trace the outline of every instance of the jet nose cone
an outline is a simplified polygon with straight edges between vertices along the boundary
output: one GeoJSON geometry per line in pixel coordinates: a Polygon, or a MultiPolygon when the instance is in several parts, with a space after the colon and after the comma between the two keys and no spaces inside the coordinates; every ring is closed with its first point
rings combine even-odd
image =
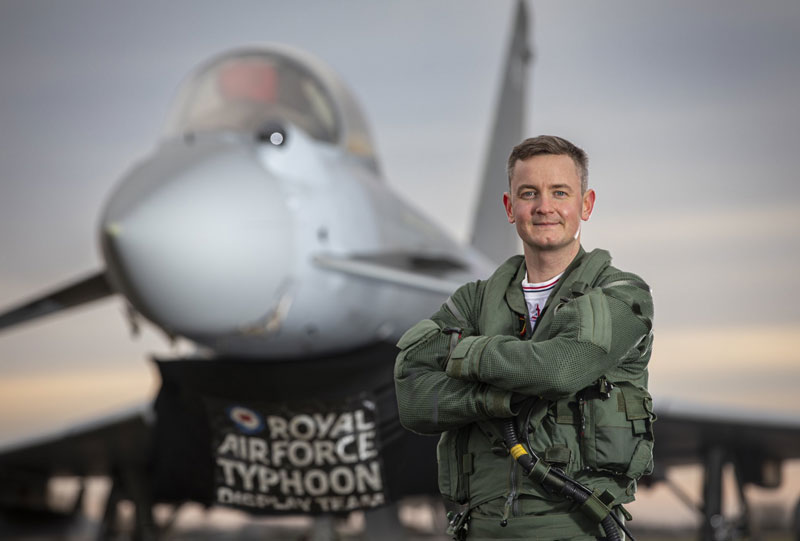
{"type": "Polygon", "coordinates": [[[276,179],[263,169],[247,148],[228,147],[224,148],[162,150],[153,160],[134,170],[113,196],[101,225],[102,243],[111,278],[141,313],[169,332],[197,339],[256,328],[263,323],[276,302],[290,275],[292,237],[291,218],[276,179]]]}

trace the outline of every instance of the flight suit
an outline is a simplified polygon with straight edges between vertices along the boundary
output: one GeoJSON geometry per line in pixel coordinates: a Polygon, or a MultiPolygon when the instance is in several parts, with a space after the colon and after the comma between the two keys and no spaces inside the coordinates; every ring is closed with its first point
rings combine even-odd
{"type": "Polygon", "coordinates": [[[652,470],[653,423],[652,402],[647,390],[647,365],[651,354],[653,306],[649,288],[638,276],[615,269],[606,250],[583,251],[582,247],[551,293],[533,333],[529,332],[527,309],[520,283],[527,273],[523,256],[514,256],[501,265],[488,280],[469,283],[458,289],[436,314],[409,329],[397,343],[400,350],[395,367],[395,380],[401,421],[406,428],[424,434],[441,434],[437,450],[440,491],[445,497],[469,510],[468,538],[499,538],[560,539],[602,536],[602,529],[562,497],[549,493],[524,475],[503,444],[499,425],[503,419],[516,417],[519,434],[530,436],[531,451],[605,497],[611,507],[633,501],[637,478],[652,470]]]}

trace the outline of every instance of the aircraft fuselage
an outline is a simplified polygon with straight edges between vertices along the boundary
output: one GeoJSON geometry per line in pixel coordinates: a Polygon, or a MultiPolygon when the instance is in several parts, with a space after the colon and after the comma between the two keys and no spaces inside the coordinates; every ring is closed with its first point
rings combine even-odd
{"type": "Polygon", "coordinates": [[[445,298],[443,293],[340,272],[314,263],[319,256],[344,258],[392,268],[419,266],[434,279],[459,283],[487,275],[490,263],[475,252],[459,246],[390,191],[372,167],[334,145],[312,140],[301,130],[286,122],[281,124],[281,143],[233,132],[205,133],[169,140],[125,177],[110,199],[101,220],[100,233],[109,281],[139,312],[171,335],[187,337],[223,355],[281,357],[346,350],[387,339],[393,340],[418,319],[435,311],[445,298]],[[425,261],[446,262],[425,267],[425,261]]]}

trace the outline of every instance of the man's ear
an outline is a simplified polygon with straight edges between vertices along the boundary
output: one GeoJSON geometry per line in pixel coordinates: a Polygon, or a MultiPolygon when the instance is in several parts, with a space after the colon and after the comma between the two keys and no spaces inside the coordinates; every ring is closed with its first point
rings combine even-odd
{"type": "Polygon", "coordinates": [[[515,219],[513,215],[513,209],[511,201],[511,197],[508,192],[504,192],[503,197],[503,201],[507,215],[508,222],[512,224],[515,223],[515,219]]]}
{"type": "Polygon", "coordinates": [[[595,201],[596,195],[593,189],[588,189],[583,195],[581,219],[587,221],[592,213],[595,201]]]}

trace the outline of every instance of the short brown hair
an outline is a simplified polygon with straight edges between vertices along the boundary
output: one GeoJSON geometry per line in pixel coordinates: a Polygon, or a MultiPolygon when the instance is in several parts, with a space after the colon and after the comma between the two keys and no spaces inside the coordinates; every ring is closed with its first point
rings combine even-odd
{"type": "Polygon", "coordinates": [[[588,188],[588,158],[585,151],[563,138],[550,135],[542,135],[526,139],[513,148],[508,160],[507,169],[509,188],[517,160],[524,160],[539,155],[566,155],[572,158],[575,165],[581,181],[581,193],[585,193],[588,188]]]}

